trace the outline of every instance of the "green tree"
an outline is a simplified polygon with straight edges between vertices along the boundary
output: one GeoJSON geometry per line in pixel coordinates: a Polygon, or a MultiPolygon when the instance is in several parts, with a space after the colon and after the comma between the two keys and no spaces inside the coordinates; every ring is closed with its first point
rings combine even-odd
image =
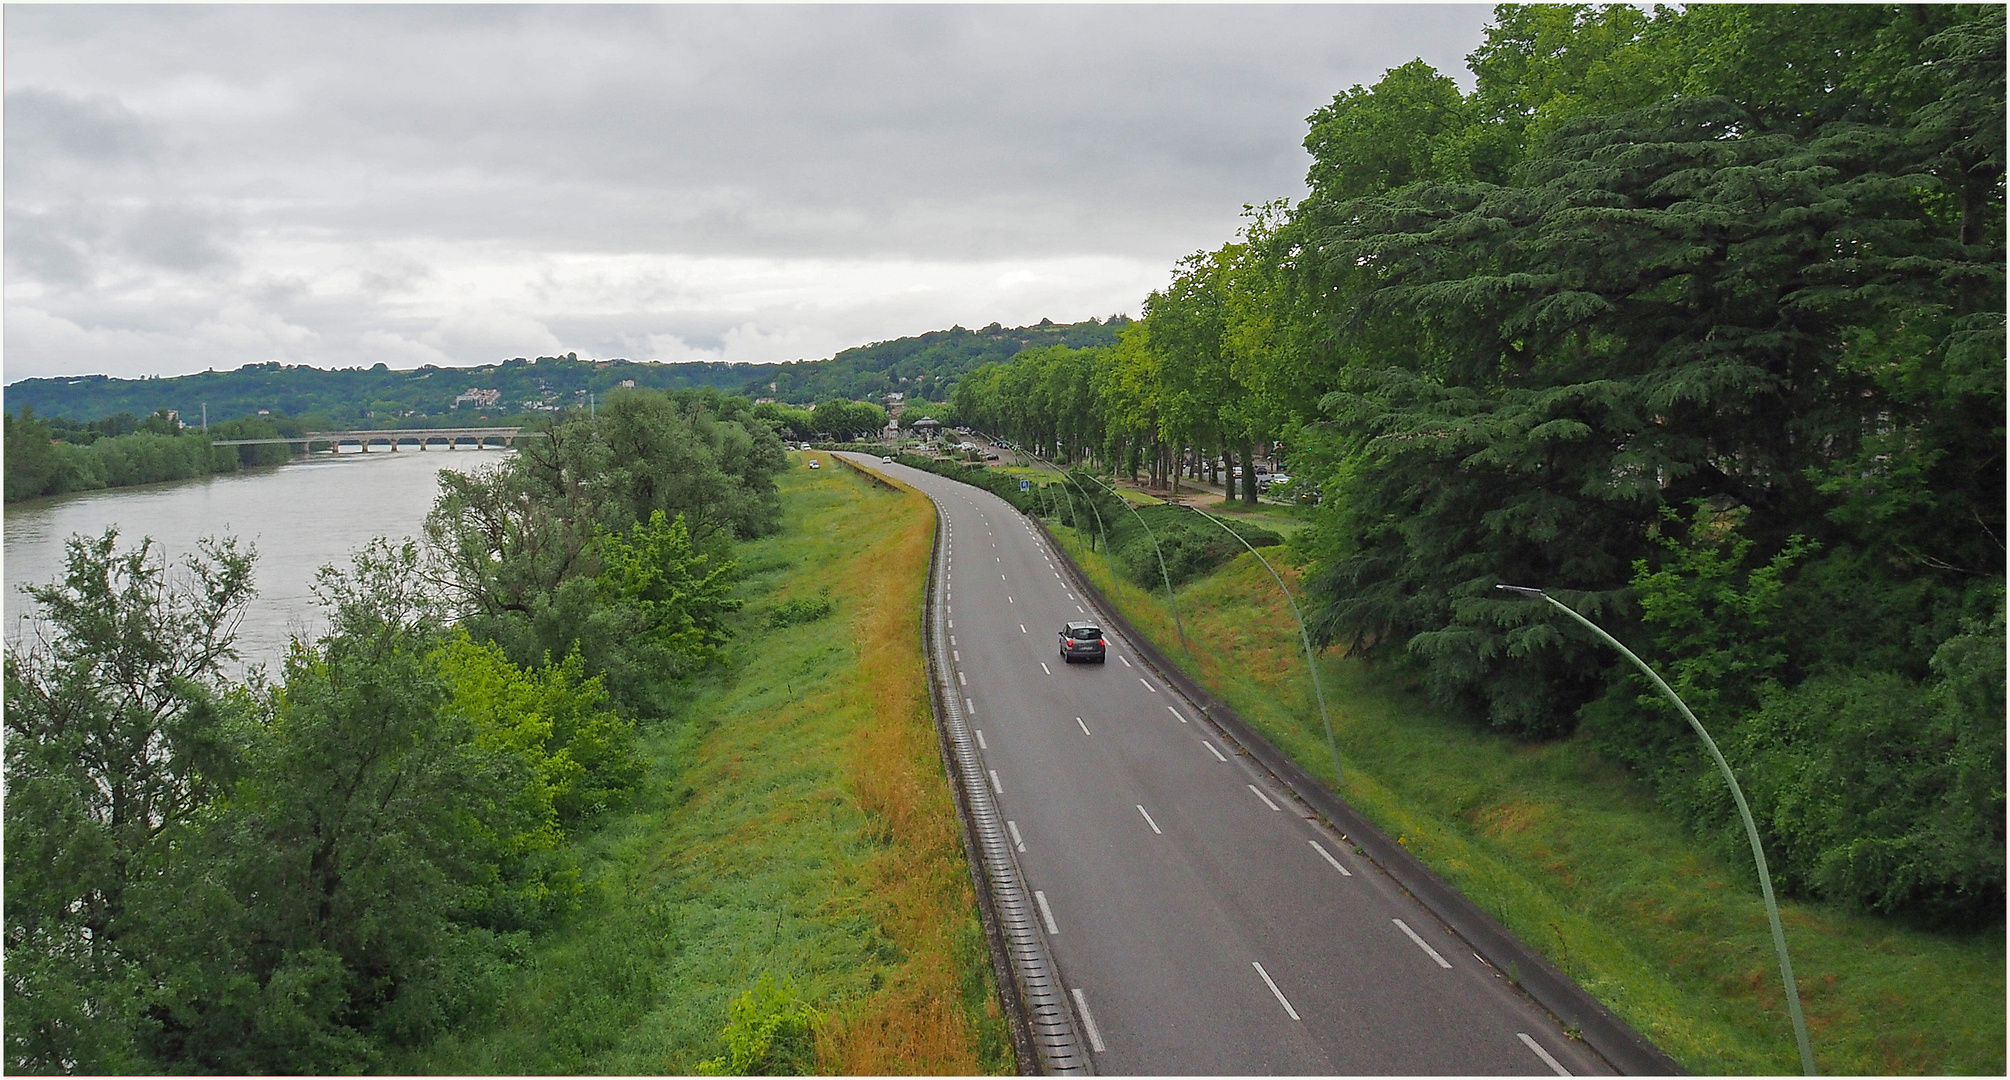
{"type": "Polygon", "coordinates": [[[329,608],[330,631],[315,643],[296,642],[286,661],[283,687],[250,696],[257,735],[247,754],[244,775],[163,880],[185,909],[154,927],[152,946],[163,979],[148,1041],[158,1062],[195,1071],[307,1073],[370,1070],[382,1038],[409,1039],[437,1031],[464,1011],[476,957],[493,931],[532,924],[564,908],[566,868],[543,858],[550,845],[522,840],[538,836],[541,790],[534,765],[519,748],[486,737],[469,711],[452,708],[453,689],[436,661],[443,641],[442,610],[418,576],[418,547],[375,542],[357,555],[348,571],[323,569],[315,592],[329,608]]]}
{"type": "Polygon", "coordinates": [[[238,621],[252,594],[252,553],[229,541],[206,541],[175,575],[150,540],[121,551],[114,528],[95,538],[73,537],[66,545],[62,581],[26,588],[46,627],[33,644],[8,648],[5,662],[7,794],[6,1029],[9,1068],[16,1071],[114,1071],[141,1067],[133,1037],[152,990],[145,940],[161,910],[145,901],[188,829],[238,773],[240,742],[219,705],[238,621]]]}
{"type": "Polygon", "coordinates": [[[870,403],[837,399],[820,403],[812,413],[811,422],[815,429],[843,441],[871,436],[887,426],[887,415],[884,409],[870,403]]]}
{"type": "Polygon", "coordinates": [[[55,491],[60,484],[62,463],[53,444],[49,424],[35,416],[32,408],[24,408],[18,416],[9,412],[4,419],[5,460],[4,501],[13,502],[35,497],[55,491]]]}

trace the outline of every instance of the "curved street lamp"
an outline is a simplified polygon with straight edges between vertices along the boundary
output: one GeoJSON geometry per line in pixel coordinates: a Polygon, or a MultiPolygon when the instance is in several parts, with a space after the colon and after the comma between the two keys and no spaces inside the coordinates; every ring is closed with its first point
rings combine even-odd
{"type": "Polygon", "coordinates": [[[1756,865],[1804,1074],[1808,1076],[1818,1076],[1781,921],[1758,831],[1741,788],[1716,743],[1693,713],[1665,681],[1638,656],[1603,629],[1541,589],[1497,584],[1494,588],[1526,597],[1542,599],[1591,631],[1637,666],[1676,707],[1702,741],[1727,782],[1746,831],[1756,865]]]}
{"type": "Polygon", "coordinates": [[[1301,640],[1308,662],[1308,667],[1325,731],[1326,739],[1336,772],[1336,787],[1345,787],[1344,771],[1337,750],[1337,744],[1316,666],[1316,655],[1309,640],[1309,633],[1294,598],[1275,569],[1259,551],[1224,521],[1190,504],[1185,504],[1187,508],[1218,525],[1243,544],[1270,573],[1284,595],[1301,630],[1301,640]]]}
{"type": "Polygon", "coordinates": [[[1163,580],[1168,592],[1168,599],[1176,624],[1183,650],[1191,657],[1191,650],[1184,633],[1183,622],[1180,616],[1175,593],[1163,555],[1162,547],[1157,543],[1155,535],[1137,508],[1114,489],[1093,475],[1085,472],[1084,475],[1117,498],[1133,515],[1146,533],[1155,550],[1161,568],[1163,580]]]}

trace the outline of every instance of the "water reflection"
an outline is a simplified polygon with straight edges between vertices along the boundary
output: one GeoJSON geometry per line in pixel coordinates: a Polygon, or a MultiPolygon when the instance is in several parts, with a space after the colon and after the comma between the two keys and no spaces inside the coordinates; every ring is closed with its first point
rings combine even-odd
{"type": "Polygon", "coordinates": [[[290,634],[316,632],[324,621],[308,587],[320,566],[347,563],[350,553],[375,536],[417,536],[436,493],[436,475],[443,468],[466,471],[499,463],[505,452],[468,450],[388,453],[380,450],[370,453],[320,454],[269,470],[144,487],[88,492],[6,507],[4,522],[5,619],[9,639],[26,630],[20,619],[33,608],[19,586],[50,581],[61,575],[63,544],[73,534],[97,535],[108,525],[118,526],[123,544],[151,535],[174,561],[194,550],[200,537],[234,535],[256,547],[255,580],[258,592],[240,629],[239,649],[246,662],[276,668],[290,634]]]}

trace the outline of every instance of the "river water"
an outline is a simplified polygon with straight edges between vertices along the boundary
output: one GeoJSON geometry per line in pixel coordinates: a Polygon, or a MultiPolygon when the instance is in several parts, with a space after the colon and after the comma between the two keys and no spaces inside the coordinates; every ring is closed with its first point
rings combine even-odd
{"type": "Polygon", "coordinates": [[[347,566],[350,554],[374,537],[418,536],[437,491],[436,476],[442,468],[466,471],[501,462],[504,451],[383,452],[319,454],[270,469],[174,483],[88,492],[8,506],[4,515],[5,628],[9,643],[31,629],[23,620],[34,608],[20,586],[50,582],[62,576],[64,543],[73,533],[96,537],[108,526],[118,526],[122,548],[150,535],[175,564],[204,537],[234,535],[257,549],[253,578],[258,591],[240,626],[238,649],[246,665],[262,664],[275,673],[291,634],[317,633],[326,623],[309,587],[322,565],[347,566]]]}

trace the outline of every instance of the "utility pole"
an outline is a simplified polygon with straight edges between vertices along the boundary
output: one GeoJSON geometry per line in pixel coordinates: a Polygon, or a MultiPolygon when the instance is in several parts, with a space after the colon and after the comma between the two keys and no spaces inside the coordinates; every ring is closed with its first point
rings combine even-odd
{"type": "Polygon", "coordinates": [[[207,430],[207,419],[206,402],[203,402],[201,407],[202,423],[202,429],[206,435],[207,430]]]}

